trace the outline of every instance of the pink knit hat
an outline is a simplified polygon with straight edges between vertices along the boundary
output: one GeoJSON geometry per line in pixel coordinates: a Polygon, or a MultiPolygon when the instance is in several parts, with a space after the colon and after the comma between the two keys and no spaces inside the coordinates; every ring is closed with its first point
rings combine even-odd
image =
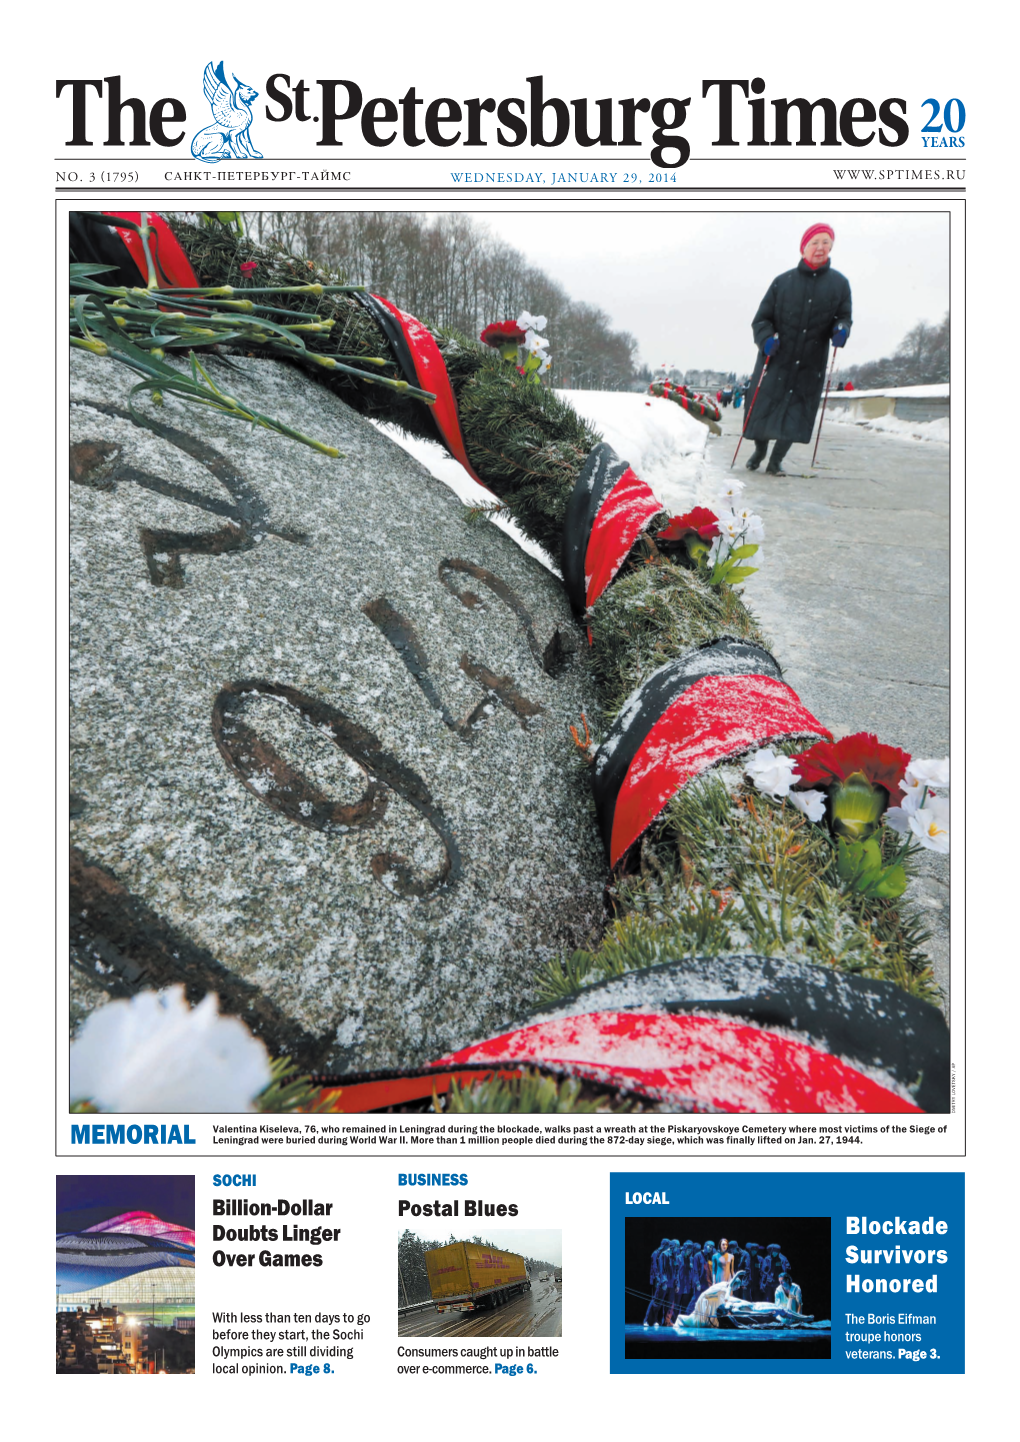
{"type": "Polygon", "coordinates": [[[832,227],[826,223],[816,223],[808,228],[803,235],[800,244],[800,250],[803,254],[804,246],[816,235],[820,233],[827,233],[834,240],[834,231],[832,227]]]}

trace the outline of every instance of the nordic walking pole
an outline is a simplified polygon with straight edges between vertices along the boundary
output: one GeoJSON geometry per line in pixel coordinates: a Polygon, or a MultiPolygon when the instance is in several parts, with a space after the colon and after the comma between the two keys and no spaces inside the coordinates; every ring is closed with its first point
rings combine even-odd
{"type": "Polygon", "coordinates": [[[826,386],[824,399],[819,421],[818,431],[811,463],[812,469],[815,464],[822,426],[833,372],[836,354],[836,348],[834,345],[826,386]]]}
{"type": "Polygon", "coordinates": [[[750,404],[746,410],[744,423],[729,470],[733,468],[741,445],[748,426],[757,396],[763,382],[771,356],[766,356],[760,377],[750,404]]]}

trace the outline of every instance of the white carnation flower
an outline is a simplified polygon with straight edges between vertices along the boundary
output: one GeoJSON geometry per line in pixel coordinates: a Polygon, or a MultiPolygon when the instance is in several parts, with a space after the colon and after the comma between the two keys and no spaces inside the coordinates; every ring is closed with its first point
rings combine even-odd
{"type": "Polygon", "coordinates": [[[924,802],[929,793],[929,788],[945,788],[949,786],[949,757],[939,760],[930,760],[912,759],[907,765],[904,778],[900,783],[903,796],[900,809],[909,814],[918,810],[924,802]]]}
{"type": "Polygon", "coordinates": [[[517,319],[517,325],[524,330],[542,331],[548,323],[546,316],[533,316],[528,312],[525,309],[517,319]]]}
{"type": "Polygon", "coordinates": [[[922,786],[937,788],[948,788],[950,783],[950,768],[949,757],[940,760],[912,758],[906,768],[903,789],[907,790],[907,782],[911,789],[922,786]]]}
{"type": "Polygon", "coordinates": [[[903,807],[889,807],[884,816],[884,822],[900,835],[912,834],[922,847],[947,855],[950,849],[949,800],[928,793],[922,805],[918,805],[916,800],[906,799],[903,807]]]}
{"type": "Polygon", "coordinates": [[[799,778],[792,759],[781,755],[777,756],[770,747],[758,751],[749,759],[743,771],[759,791],[775,800],[785,799],[790,793],[791,786],[799,778]]]}
{"type": "Polygon", "coordinates": [[[812,790],[802,791],[790,790],[787,799],[813,823],[821,822],[824,818],[825,810],[826,793],[818,790],[812,790]]]}
{"type": "Polygon", "coordinates": [[[717,516],[718,534],[716,540],[717,544],[722,544],[726,550],[732,545],[737,544],[742,528],[740,518],[735,510],[720,506],[714,507],[717,516]]]}
{"type": "Polygon", "coordinates": [[[889,806],[884,814],[883,820],[892,830],[901,835],[905,835],[910,828],[909,823],[910,816],[915,808],[895,807],[889,806]]]}
{"type": "Polygon", "coordinates": [[[217,995],[208,993],[194,1009],[187,1004],[182,985],[161,992],[145,991],[128,1000],[112,1001],[90,1016],[70,1050],[71,1100],[90,1100],[100,1111],[136,1113],[163,1112],[245,1112],[253,1110],[253,1100],[270,1082],[270,1061],[265,1047],[238,1018],[219,1016],[217,995]]]}
{"type": "Polygon", "coordinates": [[[764,522],[761,517],[745,507],[735,509],[732,514],[736,517],[741,536],[741,543],[758,544],[763,543],[765,535],[764,522]]]}
{"type": "Polygon", "coordinates": [[[942,854],[948,854],[950,847],[949,812],[949,803],[947,799],[929,796],[923,806],[908,815],[909,829],[922,846],[942,854]]]}
{"type": "Polygon", "coordinates": [[[746,508],[736,509],[719,508],[717,521],[719,532],[712,542],[708,559],[710,564],[726,559],[734,548],[747,544],[759,545],[764,539],[764,523],[761,517],[746,508]]]}

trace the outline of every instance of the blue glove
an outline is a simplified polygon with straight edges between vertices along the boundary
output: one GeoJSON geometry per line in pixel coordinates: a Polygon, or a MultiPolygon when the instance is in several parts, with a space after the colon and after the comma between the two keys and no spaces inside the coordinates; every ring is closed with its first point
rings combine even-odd
{"type": "Polygon", "coordinates": [[[763,347],[763,352],[766,357],[771,357],[778,349],[780,344],[780,340],[778,336],[773,336],[767,339],[763,347]]]}
{"type": "Polygon", "coordinates": [[[833,329],[832,338],[832,343],[835,348],[840,348],[844,346],[848,338],[849,331],[844,327],[837,327],[833,329]]]}

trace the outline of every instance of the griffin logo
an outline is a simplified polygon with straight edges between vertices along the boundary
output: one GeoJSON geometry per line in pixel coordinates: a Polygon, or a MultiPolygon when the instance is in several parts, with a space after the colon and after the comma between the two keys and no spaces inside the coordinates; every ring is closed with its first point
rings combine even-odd
{"type": "Polygon", "coordinates": [[[253,148],[249,133],[253,117],[250,104],[258,95],[258,91],[233,77],[235,87],[233,91],[225,77],[223,64],[222,60],[215,68],[211,62],[206,66],[203,77],[203,89],[213,115],[213,123],[198,133],[192,141],[191,150],[195,159],[211,164],[223,160],[258,159],[264,157],[253,148]]]}

